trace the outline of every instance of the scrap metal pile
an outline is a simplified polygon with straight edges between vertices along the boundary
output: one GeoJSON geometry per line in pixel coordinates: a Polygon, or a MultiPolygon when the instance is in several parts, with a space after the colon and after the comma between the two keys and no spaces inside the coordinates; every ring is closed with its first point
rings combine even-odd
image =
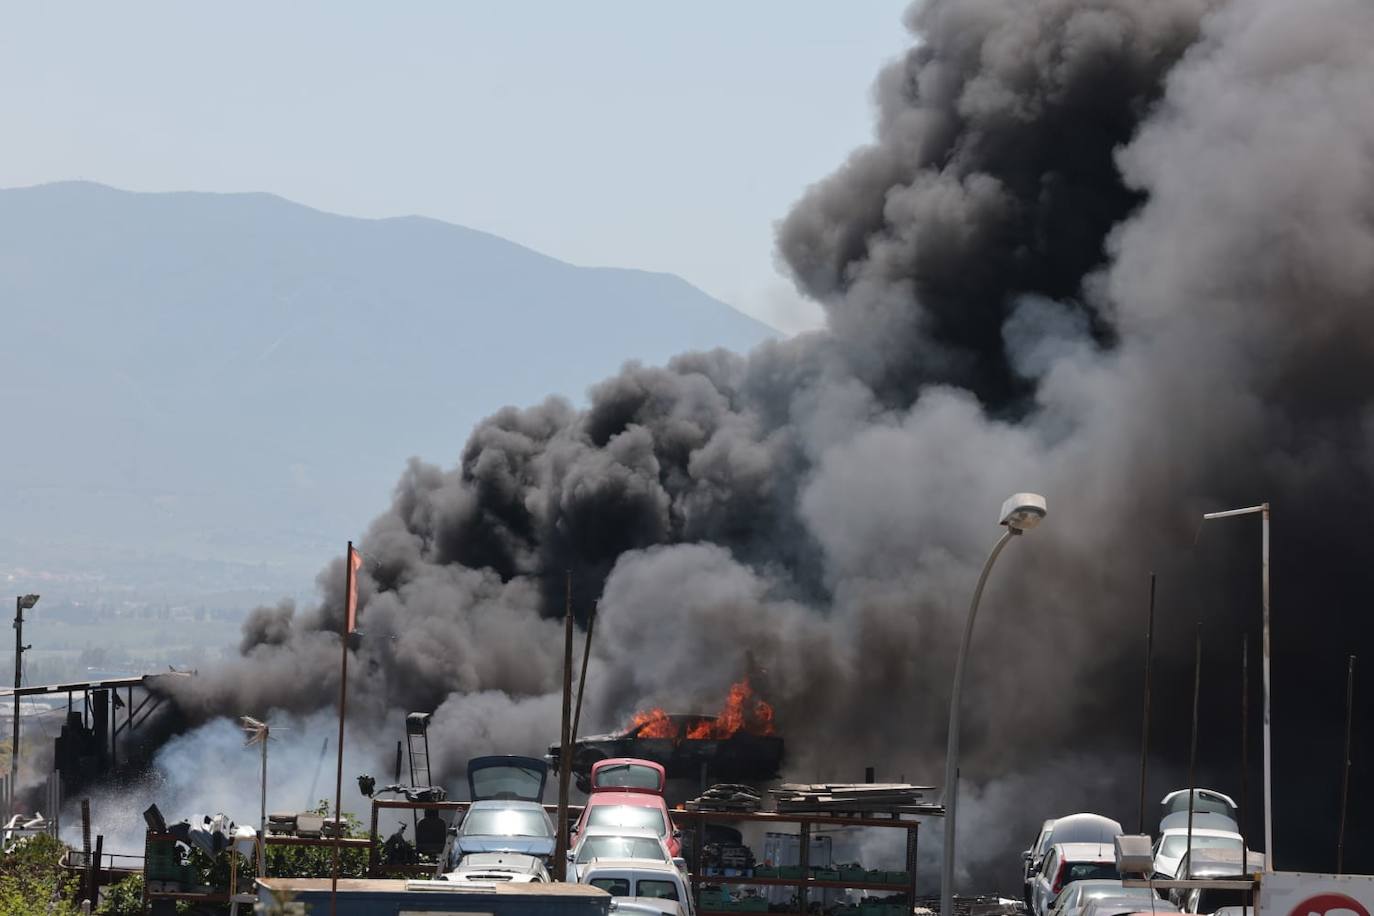
{"type": "Polygon", "coordinates": [[[769,791],[775,800],[777,813],[876,814],[940,814],[944,811],[941,805],[924,801],[924,794],[934,788],[901,783],[878,784],[874,783],[846,784],[785,784],[769,791]]]}
{"type": "Polygon", "coordinates": [[[712,786],[697,798],[685,803],[686,811],[758,812],[762,807],[762,794],[754,787],[742,784],[718,784],[712,786]]]}

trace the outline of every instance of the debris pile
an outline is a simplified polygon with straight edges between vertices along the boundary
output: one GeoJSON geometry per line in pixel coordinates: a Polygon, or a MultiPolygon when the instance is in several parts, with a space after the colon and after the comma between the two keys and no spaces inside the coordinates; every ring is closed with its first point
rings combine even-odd
{"type": "Polygon", "coordinates": [[[762,806],[762,797],[760,792],[751,786],[740,784],[717,784],[712,786],[695,799],[687,802],[685,806],[688,811],[758,812],[762,806]]]}
{"type": "Polygon", "coordinates": [[[769,791],[776,801],[776,810],[781,813],[874,814],[942,814],[942,806],[924,801],[924,793],[934,788],[901,783],[877,784],[873,783],[843,784],[826,783],[822,784],[785,784],[769,791]]]}

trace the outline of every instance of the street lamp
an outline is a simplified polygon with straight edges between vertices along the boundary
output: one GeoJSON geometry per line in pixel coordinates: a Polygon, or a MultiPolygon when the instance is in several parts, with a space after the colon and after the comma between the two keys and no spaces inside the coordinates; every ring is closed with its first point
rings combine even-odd
{"type": "Polygon", "coordinates": [[[1002,505],[1000,524],[1007,529],[995,543],[984,565],[975,588],[957,658],[950,706],[945,778],[945,795],[944,847],[941,888],[941,916],[953,916],[953,875],[954,871],[960,725],[960,700],[965,663],[982,592],[994,562],[1011,538],[1037,526],[1048,512],[1044,496],[1032,493],[1017,493],[1008,498],[1002,505]]]}
{"type": "Polygon", "coordinates": [[[16,597],[16,613],[13,625],[16,633],[12,736],[10,770],[8,786],[8,799],[9,815],[13,815],[13,803],[17,790],[17,773],[19,754],[20,722],[20,694],[22,666],[21,661],[22,653],[27,647],[22,644],[23,611],[34,607],[40,597],[36,593],[16,597]]]}
{"type": "Polygon", "coordinates": [[[1269,580],[1270,504],[1266,502],[1259,505],[1204,514],[1203,521],[1260,513],[1262,520],[1261,557],[1262,611],[1263,756],[1265,870],[1271,873],[1274,869],[1272,819],[1271,751],[1270,724],[1271,720],[1270,701],[1270,584],[1269,580]]]}

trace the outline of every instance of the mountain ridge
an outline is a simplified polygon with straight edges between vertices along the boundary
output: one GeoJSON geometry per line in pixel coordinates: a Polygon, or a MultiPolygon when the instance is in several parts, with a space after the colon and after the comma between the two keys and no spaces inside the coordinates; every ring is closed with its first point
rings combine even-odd
{"type": "Polygon", "coordinates": [[[140,555],[273,562],[309,583],[327,546],[358,532],[383,507],[409,456],[452,465],[476,421],[507,404],[533,404],[554,393],[579,403],[585,390],[632,359],[655,365],[680,351],[720,346],[744,351],[778,333],[673,275],[630,268],[576,266],[484,231],[422,216],[370,218],[335,215],[264,192],[131,192],[92,182],[59,182],[0,191],[0,316],[12,345],[0,403],[12,434],[25,436],[26,447],[0,449],[0,514],[11,521],[0,542],[10,565],[101,571],[112,544],[140,555]]]}

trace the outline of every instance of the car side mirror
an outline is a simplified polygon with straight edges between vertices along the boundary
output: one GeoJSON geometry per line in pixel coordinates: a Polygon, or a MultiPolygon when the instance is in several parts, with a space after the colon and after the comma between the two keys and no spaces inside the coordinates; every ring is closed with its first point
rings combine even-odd
{"type": "Polygon", "coordinates": [[[1023,851],[1022,856],[1023,861],[1028,862],[1032,861],[1032,852],[1029,850],[1023,851]]]}
{"type": "Polygon", "coordinates": [[[570,851],[566,853],[566,858],[569,863],[573,863],[575,858],[574,852],[570,851]]]}
{"type": "Polygon", "coordinates": [[[687,868],[687,863],[685,857],[673,857],[672,862],[678,868],[685,871],[687,868]]]}
{"type": "Polygon", "coordinates": [[[683,831],[679,829],[675,829],[672,833],[673,838],[680,840],[683,835],[683,831]]]}

